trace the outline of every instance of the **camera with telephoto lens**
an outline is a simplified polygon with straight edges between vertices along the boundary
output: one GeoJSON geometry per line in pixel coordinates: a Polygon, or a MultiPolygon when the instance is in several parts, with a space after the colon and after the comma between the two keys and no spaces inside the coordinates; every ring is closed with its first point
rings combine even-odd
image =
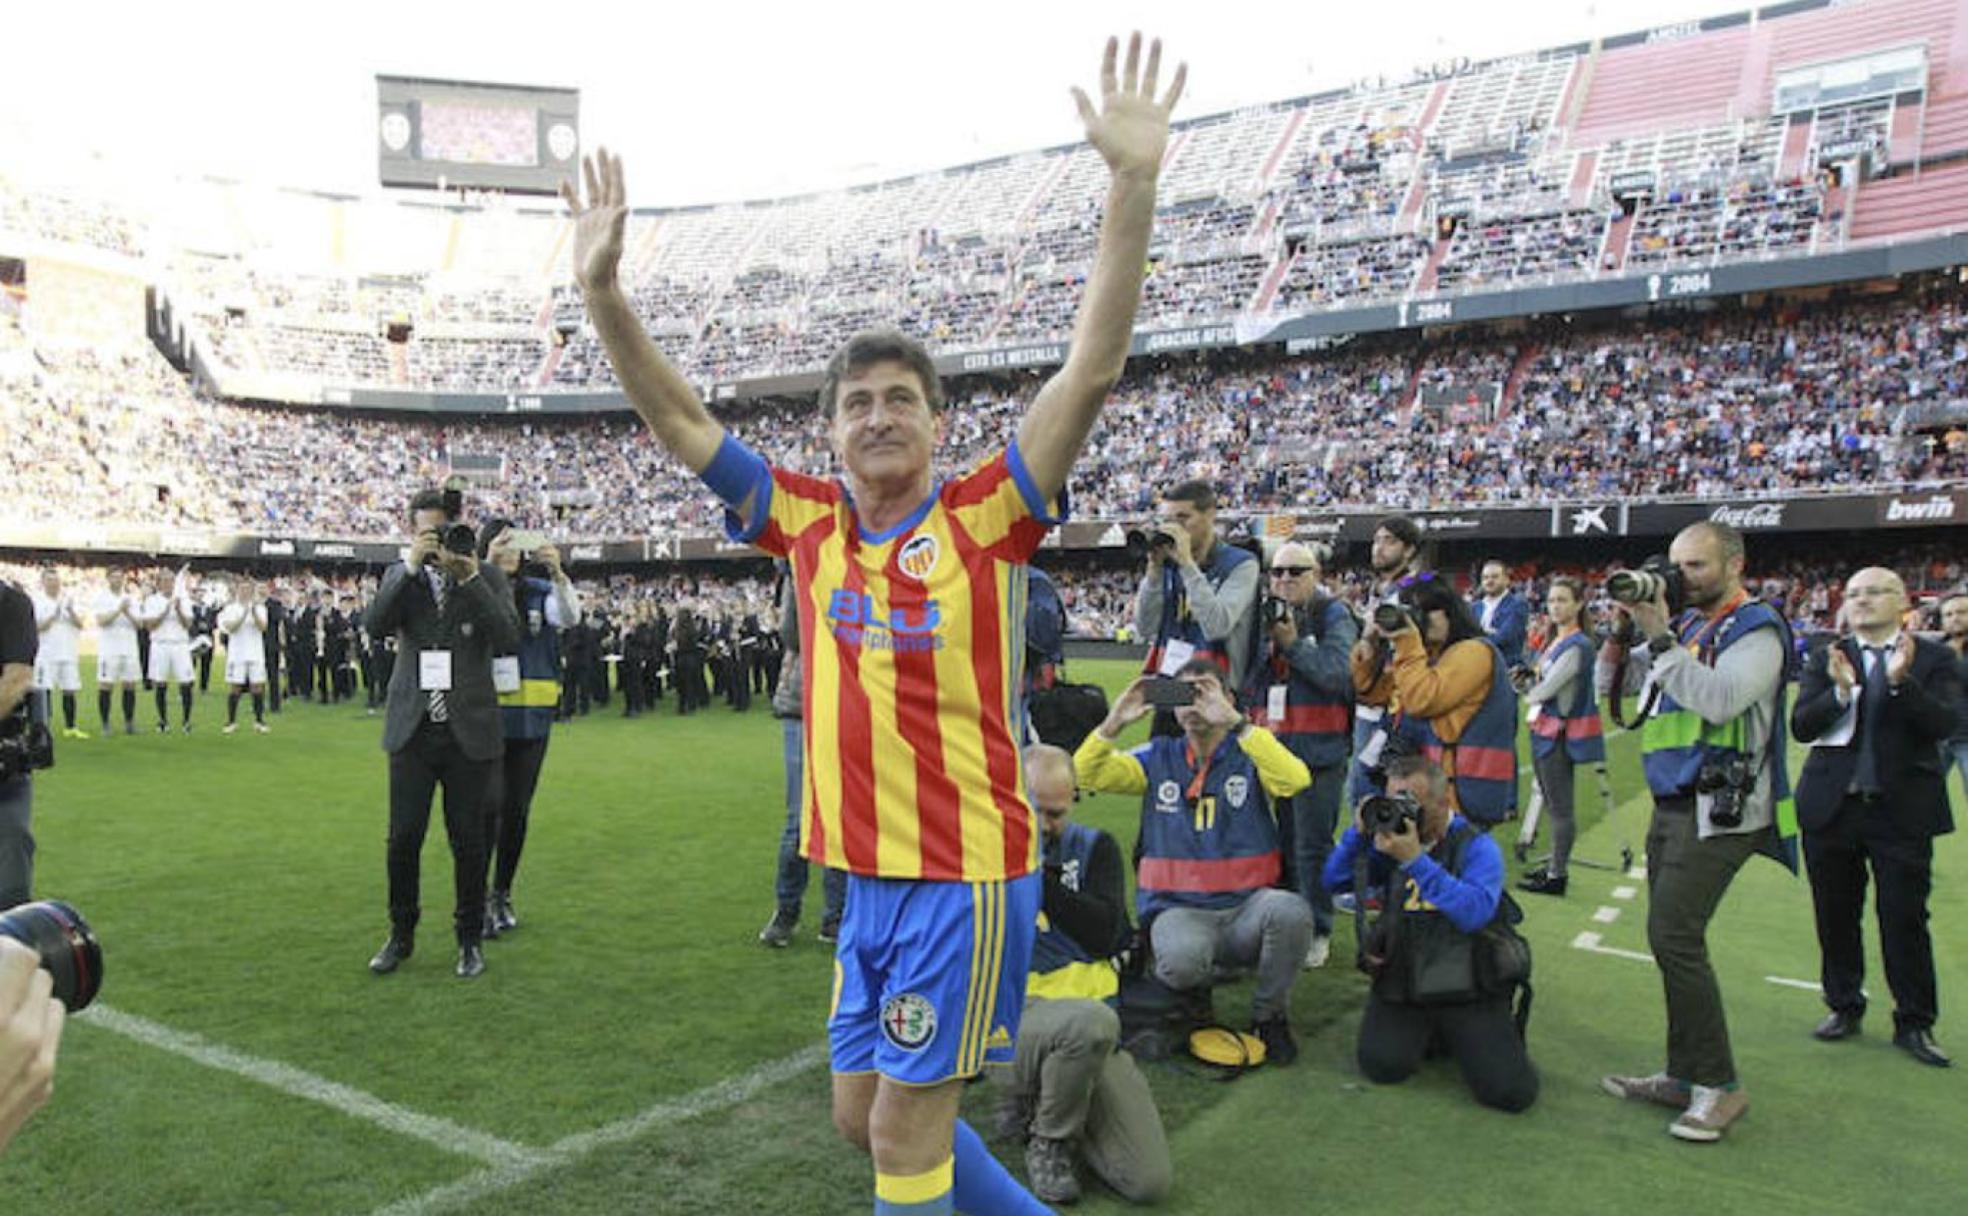
{"type": "MultiPolygon", "coordinates": [[[[441,490],[442,509],[450,522],[437,530],[440,547],[447,552],[460,555],[476,554],[477,532],[469,525],[457,521],[463,510],[463,493],[469,483],[466,478],[455,474],[445,480],[441,490]]],[[[438,555],[434,553],[425,558],[425,565],[437,565],[438,555]]]]}
{"type": "Polygon", "coordinates": [[[30,702],[24,701],[0,722],[0,782],[9,781],[35,771],[54,766],[54,751],[52,733],[44,722],[38,721],[30,710],[30,702]]]}
{"type": "Polygon", "coordinates": [[[39,952],[42,968],[49,971],[53,980],[53,994],[72,1014],[88,1006],[99,992],[103,975],[102,947],[85,919],[71,904],[50,900],[16,906],[0,915],[0,936],[10,937],[39,952]]]}
{"type": "Polygon", "coordinates": [[[1373,610],[1372,619],[1377,629],[1384,635],[1398,632],[1412,624],[1417,630],[1422,627],[1421,618],[1417,610],[1396,603],[1388,602],[1377,605],[1373,610]]]}
{"type": "Polygon", "coordinates": [[[1151,553],[1164,557],[1173,551],[1175,543],[1173,537],[1164,532],[1156,524],[1128,529],[1125,535],[1126,549],[1130,557],[1138,560],[1147,558],[1151,553]]]}
{"type": "Polygon", "coordinates": [[[1412,794],[1400,792],[1392,794],[1372,794],[1361,800],[1358,809],[1361,833],[1368,836],[1380,834],[1401,835],[1409,824],[1415,824],[1417,833],[1422,808],[1412,794]]]}
{"type": "Polygon", "coordinates": [[[1615,570],[1606,579],[1606,590],[1609,596],[1620,603],[1631,605],[1660,598],[1664,600],[1670,616],[1679,614],[1686,606],[1686,584],[1682,573],[1667,558],[1657,555],[1647,559],[1638,570],[1615,570]]]}
{"type": "Polygon", "coordinates": [[[1744,801],[1755,784],[1756,776],[1748,757],[1738,753],[1712,755],[1704,759],[1696,778],[1696,792],[1709,796],[1709,819],[1714,826],[1724,828],[1741,827],[1744,801]]]}

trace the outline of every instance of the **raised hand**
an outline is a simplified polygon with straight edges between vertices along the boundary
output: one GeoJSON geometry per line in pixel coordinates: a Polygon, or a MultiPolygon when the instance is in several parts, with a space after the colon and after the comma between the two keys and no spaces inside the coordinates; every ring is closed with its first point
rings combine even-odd
{"type": "Polygon", "coordinates": [[[583,158],[583,173],[586,185],[586,204],[572,182],[563,182],[560,191],[575,222],[573,264],[576,281],[586,293],[615,286],[623,252],[627,205],[621,157],[609,155],[604,146],[592,157],[583,158]]]}
{"type": "Polygon", "coordinates": [[[1886,671],[1888,682],[1892,687],[1897,688],[1903,684],[1910,673],[1915,655],[1914,637],[1909,633],[1903,631],[1891,655],[1886,657],[1887,667],[1886,671]]]}
{"type": "Polygon", "coordinates": [[[1841,695],[1849,697],[1852,690],[1858,683],[1858,678],[1852,664],[1838,645],[1834,644],[1827,651],[1827,674],[1832,679],[1841,695]]]}
{"type": "Polygon", "coordinates": [[[1113,175],[1136,174],[1151,176],[1158,173],[1169,135],[1169,117],[1182,92],[1186,78],[1186,64],[1179,64],[1167,92],[1159,101],[1156,97],[1161,55],[1160,39],[1151,41],[1145,72],[1140,71],[1141,34],[1137,31],[1130,36],[1124,69],[1117,78],[1118,39],[1108,39],[1100,72],[1101,100],[1098,110],[1081,88],[1071,89],[1090,143],[1099,151],[1113,175]]]}

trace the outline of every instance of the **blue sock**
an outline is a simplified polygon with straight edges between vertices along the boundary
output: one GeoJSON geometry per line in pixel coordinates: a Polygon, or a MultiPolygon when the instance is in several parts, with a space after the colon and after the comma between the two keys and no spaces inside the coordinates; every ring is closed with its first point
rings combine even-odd
{"type": "Polygon", "coordinates": [[[955,1210],[968,1216],[1052,1216],[1052,1211],[1023,1187],[987,1149],[981,1139],[963,1119],[957,1119],[954,1129],[954,1184],[955,1210]]]}

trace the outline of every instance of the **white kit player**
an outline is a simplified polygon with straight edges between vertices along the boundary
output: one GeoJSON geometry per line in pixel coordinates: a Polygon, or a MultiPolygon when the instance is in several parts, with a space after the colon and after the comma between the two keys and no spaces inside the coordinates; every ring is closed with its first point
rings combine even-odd
{"type": "Polygon", "coordinates": [[[57,690],[61,693],[65,738],[86,739],[89,735],[76,727],[77,699],[80,686],[79,661],[80,634],[85,626],[85,618],[73,595],[63,588],[59,572],[49,569],[42,572],[40,589],[31,592],[39,639],[32,683],[35,689],[50,696],[57,690]]]}
{"type": "Polygon", "coordinates": [[[175,684],[179,691],[183,732],[191,733],[194,672],[190,646],[195,606],[190,590],[188,569],[181,567],[171,580],[168,594],[164,590],[162,571],[155,585],[159,588],[144,600],[139,615],[139,622],[151,633],[148,678],[154,687],[159,733],[167,732],[167,685],[175,684]]]}
{"type": "Polygon", "coordinates": [[[137,576],[132,572],[124,575],[119,586],[111,573],[103,591],[95,598],[93,615],[98,629],[98,703],[103,736],[110,736],[111,690],[120,689],[125,733],[133,735],[137,684],[142,678],[138,659],[137,626],[143,598],[137,576]]]}
{"type": "Polygon", "coordinates": [[[227,711],[228,719],[222,733],[231,734],[237,730],[237,710],[242,693],[250,691],[255,731],[262,734],[270,732],[264,720],[265,709],[266,661],[265,640],[268,618],[266,604],[258,598],[257,588],[252,580],[242,578],[233,584],[231,601],[218,615],[218,629],[226,638],[225,680],[229,688],[227,711]]]}

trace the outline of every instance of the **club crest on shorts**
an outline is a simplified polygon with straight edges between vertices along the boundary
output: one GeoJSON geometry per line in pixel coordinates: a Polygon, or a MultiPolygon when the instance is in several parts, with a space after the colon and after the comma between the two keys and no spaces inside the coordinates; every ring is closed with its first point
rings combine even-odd
{"type": "Polygon", "coordinates": [[[926,580],[935,568],[940,556],[940,546],[936,536],[926,534],[916,536],[904,544],[897,557],[897,565],[902,573],[919,581],[926,580]]]}
{"type": "Polygon", "coordinates": [[[1237,775],[1228,778],[1225,782],[1224,789],[1225,798],[1233,808],[1243,808],[1249,795],[1249,783],[1245,776],[1237,775]]]}
{"type": "Polygon", "coordinates": [[[922,995],[910,991],[890,997],[882,1006],[880,1017],[883,1034],[892,1045],[901,1050],[911,1052],[919,1051],[935,1036],[937,1024],[936,1012],[932,1003],[922,995]]]}

